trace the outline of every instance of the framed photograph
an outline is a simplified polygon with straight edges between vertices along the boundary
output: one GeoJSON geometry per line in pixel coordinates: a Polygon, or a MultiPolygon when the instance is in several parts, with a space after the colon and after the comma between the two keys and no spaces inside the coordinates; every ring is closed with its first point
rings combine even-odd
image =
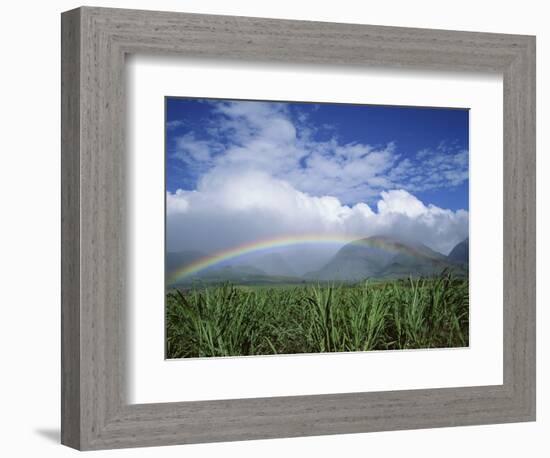
{"type": "Polygon", "coordinates": [[[469,111],[464,109],[184,98],[166,97],[166,355],[167,359],[464,347],[469,347],[469,160],[469,111]],[[431,199],[428,206],[419,199],[431,199]]]}
{"type": "Polygon", "coordinates": [[[83,450],[529,421],[535,420],[535,37],[527,36],[82,7],[62,14],[62,443],[83,450]]]}

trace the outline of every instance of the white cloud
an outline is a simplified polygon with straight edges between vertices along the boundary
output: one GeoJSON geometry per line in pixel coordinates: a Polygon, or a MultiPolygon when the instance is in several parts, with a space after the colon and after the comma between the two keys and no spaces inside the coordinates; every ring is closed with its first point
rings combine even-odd
{"type": "MultiPolygon", "coordinates": [[[[213,115],[207,128],[208,138],[199,138],[196,133],[190,132],[176,139],[174,156],[182,160],[193,171],[215,173],[218,169],[238,171],[253,170],[264,172],[273,177],[283,179],[299,190],[315,196],[332,195],[347,203],[362,201],[372,201],[381,191],[391,189],[403,189],[414,192],[459,185],[468,179],[468,152],[442,142],[435,150],[425,149],[410,158],[402,159],[394,143],[375,146],[358,142],[344,143],[331,133],[332,137],[322,141],[313,139],[317,128],[309,124],[306,116],[301,113],[291,115],[287,104],[254,102],[209,102],[212,106],[213,115]]],[[[326,137],[328,131],[321,127],[326,137]]]]}
{"type": "Polygon", "coordinates": [[[334,196],[314,196],[296,189],[291,183],[259,170],[244,170],[240,171],[216,169],[202,177],[195,192],[181,190],[167,194],[168,225],[167,229],[169,251],[190,249],[211,252],[254,240],[275,236],[307,233],[338,234],[359,238],[372,235],[383,234],[423,243],[445,254],[468,235],[468,212],[461,210],[455,212],[424,204],[406,190],[395,190],[382,192],[374,212],[366,203],[361,202],[352,206],[346,205],[334,196]]]}
{"type": "Polygon", "coordinates": [[[414,163],[408,159],[403,160],[398,166],[391,171],[392,178],[396,184],[415,192],[457,186],[468,180],[469,176],[469,154],[468,150],[459,148],[455,145],[443,141],[434,149],[425,149],[418,151],[415,156],[418,162],[414,163]]]}
{"type": "Polygon", "coordinates": [[[378,211],[380,215],[389,214],[401,214],[412,218],[416,218],[427,213],[428,209],[421,201],[406,191],[402,190],[395,190],[387,192],[381,192],[382,199],[377,204],[378,211]]]}
{"type": "Polygon", "coordinates": [[[212,154],[221,151],[224,147],[219,143],[214,141],[198,140],[193,132],[190,132],[175,139],[175,150],[174,157],[186,162],[202,164],[204,166],[211,165],[212,154]]]}
{"type": "MultiPolygon", "coordinates": [[[[210,253],[264,238],[311,233],[342,235],[358,238],[382,234],[425,244],[445,255],[468,235],[468,211],[451,211],[421,202],[413,193],[420,191],[458,185],[468,179],[468,152],[443,142],[434,149],[426,149],[403,158],[395,144],[377,145],[342,142],[328,127],[322,127],[324,140],[314,140],[317,127],[308,124],[308,117],[293,115],[285,104],[234,102],[229,103],[209,102],[212,106],[212,117],[204,129],[206,136],[190,131],[174,140],[171,154],[183,162],[187,172],[196,178],[196,189],[167,192],[167,242],[169,251],[194,250],[210,253]]],[[[302,263],[302,270],[307,271],[306,259],[296,259],[302,263]]],[[[316,253],[312,252],[305,256],[295,256],[315,259],[316,253]]]]}
{"type": "Polygon", "coordinates": [[[330,194],[349,202],[365,197],[372,197],[389,184],[384,174],[396,160],[395,145],[391,144],[376,148],[370,145],[358,143],[341,143],[335,136],[325,141],[315,141],[311,139],[313,127],[292,119],[285,104],[250,102],[212,103],[215,120],[215,131],[211,126],[208,140],[200,138],[192,132],[177,138],[175,157],[200,170],[232,169],[237,170],[244,169],[262,171],[274,177],[283,178],[296,188],[314,195],[330,194]]]}
{"type": "Polygon", "coordinates": [[[188,192],[179,189],[174,193],[168,192],[166,196],[166,210],[169,219],[171,215],[185,213],[189,209],[189,205],[188,192]]]}
{"type": "Polygon", "coordinates": [[[186,124],[181,120],[171,120],[173,121],[168,121],[166,124],[167,129],[176,129],[180,127],[182,127],[186,124]]]}

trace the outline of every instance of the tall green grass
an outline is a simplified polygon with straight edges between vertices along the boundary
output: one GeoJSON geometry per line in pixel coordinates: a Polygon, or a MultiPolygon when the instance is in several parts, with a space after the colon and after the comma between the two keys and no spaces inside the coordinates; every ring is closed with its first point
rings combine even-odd
{"type": "Polygon", "coordinates": [[[284,288],[257,288],[241,287],[229,284],[183,291],[173,290],[167,293],[166,324],[167,358],[280,354],[456,347],[468,346],[469,308],[468,281],[447,273],[436,278],[398,280],[382,283],[364,282],[352,285],[307,285],[284,288]]]}

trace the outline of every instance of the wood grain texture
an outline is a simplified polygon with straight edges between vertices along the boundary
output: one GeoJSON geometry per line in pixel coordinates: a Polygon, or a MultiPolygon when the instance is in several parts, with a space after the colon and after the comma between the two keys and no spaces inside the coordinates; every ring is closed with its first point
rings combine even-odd
{"type": "Polygon", "coordinates": [[[84,7],[62,15],[62,160],[63,164],[62,227],[62,353],[63,443],[81,450],[406,429],[534,420],[535,412],[535,38],[526,36],[265,19],[84,7]],[[158,404],[130,405],[126,399],[125,341],[127,301],[126,230],[126,174],[124,56],[130,53],[174,54],[180,56],[326,65],[398,67],[455,71],[498,72],[504,74],[504,385],[493,386],[266,398],[158,404]]]}
{"type": "Polygon", "coordinates": [[[80,237],[79,189],[80,173],[79,157],[80,143],[80,28],[78,11],[65,13],[62,23],[61,38],[61,91],[62,95],[61,106],[62,127],[61,136],[61,219],[61,251],[62,261],[61,280],[62,284],[61,299],[62,303],[61,350],[61,408],[62,412],[61,435],[62,443],[78,448],[80,444],[80,341],[79,337],[80,315],[80,283],[79,279],[80,259],[79,245],[80,237]]]}

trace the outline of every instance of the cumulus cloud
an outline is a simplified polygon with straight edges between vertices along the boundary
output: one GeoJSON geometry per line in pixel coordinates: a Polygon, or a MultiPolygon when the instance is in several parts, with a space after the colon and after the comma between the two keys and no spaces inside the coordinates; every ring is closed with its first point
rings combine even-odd
{"type": "Polygon", "coordinates": [[[179,137],[175,138],[175,151],[174,156],[184,162],[191,164],[200,164],[205,170],[212,165],[212,156],[223,149],[223,145],[216,142],[197,139],[192,132],[179,137]]]}
{"type": "MultiPolygon", "coordinates": [[[[461,185],[468,177],[468,152],[455,144],[442,142],[434,148],[403,154],[394,142],[376,145],[359,142],[344,142],[336,135],[341,130],[329,124],[312,125],[308,113],[290,110],[288,104],[249,102],[204,102],[210,104],[209,119],[193,130],[189,125],[182,135],[171,135],[170,159],[185,170],[188,188],[166,193],[168,251],[196,250],[206,254],[266,238],[308,234],[342,235],[355,239],[381,234],[424,244],[445,255],[468,235],[468,212],[464,210],[453,211],[424,203],[415,196],[417,192],[461,185]]],[[[295,250],[293,266],[305,272],[330,254],[326,247],[318,247],[308,252],[295,250]]]]}
{"type": "Polygon", "coordinates": [[[350,205],[343,204],[337,197],[328,195],[316,196],[297,189],[289,182],[261,170],[244,169],[240,171],[218,168],[204,175],[199,181],[196,190],[190,191],[181,190],[167,193],[167,233],[170,250],[196,249],[208,253],[254,240],[276,236],[308,233],[339,234],[359,238],[373,235],[384,234],[425,244],[446,255],[453,246],[468,235],[468,211],[460,210],[455,212],[432,205],[426,205],[406,190],[391,190],[382,192],[374,210],[367,203],[361,202],[350,205]]]}
{"type": "Polygon", "coordinates": [[[346,203],[364,201],[372,203],[382,191],[390,189],[402,189],[413,192],[456,186],[468,179],[468,151],[443,142],[434,150],[425,149],[404,159],[393,142],[382,145],[373,145],[357,142],[342,142],[331,129],[329,124],[318,127],[310,124],[305,113],[291,114],[287,104],[252,102],[211,102],[212,116],[204,138],[192,131],[176,138],[173,156],[184,162],[198,179],[205,173],[215,172],[219,169],[240,171],[244,169],[262,171],[273,177],[283,179],[297,189],[315,196],[332,195],[346,203]],[[321,130],[326,133],[322,141],[314,134],[321,130]]]}

